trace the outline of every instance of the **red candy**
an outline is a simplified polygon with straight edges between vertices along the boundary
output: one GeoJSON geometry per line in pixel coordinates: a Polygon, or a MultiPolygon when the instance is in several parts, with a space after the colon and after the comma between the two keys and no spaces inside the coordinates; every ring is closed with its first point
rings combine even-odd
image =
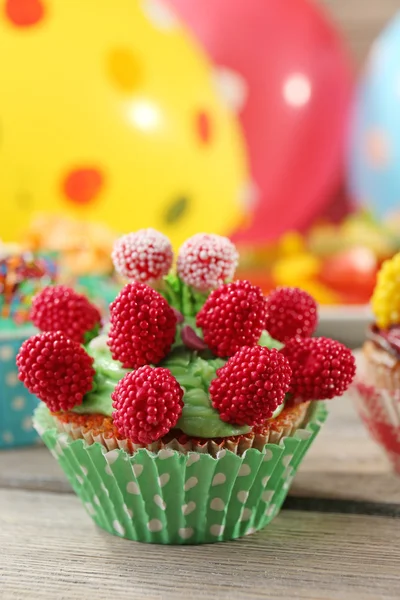
{"type": "Polygon", "coordinates": [[[136,232],[127,234],[116,241],[112,254],[113,263],[116,270],[119,274],[130,279],[145,283],[150,283],[156,281],[168,273],[171,267],[173,259],[173,253],[170,241],[165,235],[153,229],[149,228],[140,230],[136,232]]]}
{"type": "Polygon", "coordinates": [[[236,281],[225,285],[212,292],[198,314],[196,320],[197,326],[202,328],[205,342],[214,353],[221,357],[233,356],[242,346],[252,346],[257,343],[264,328],[266,315],[265,300],[261,289],[251,284],[247,281],[236,281]]]}
{"type": "Polygon", "coordinates": [[[310,337],[316,329],[318,320],[317,315],[317,306],[315,300],[306,292],[297,288],[282,287],[275,290],[266,299],[267,318],[266,319],[265,328],[274,339],[284,342],[295,336],[310,337]]]}
{"type": "Polygon", "coordinates": [[[78,294],[72,289],[62,285],[45,287],[33,300],[30,317],[35,326],[42,331],[62,331],[66,336],[75,341],[81,343],[85,342],[85,334],[97,327],[101,325],[101,316],[98,310],[85,296],[78,294]]]}
{"type": "Polygon", "coordinates": [[[183,282],[201,291],[207,291],[215,289],[226,281],[233,278],[238,262],[238,253],[233,243],[227,238],[214,234],[199,233],[186,240],[179,250],[177,261],[177,273],[183,282]]]}
{"type": "Polygon", "coordinates": [[[117,385],[112,395],[113,405],[113,421],[121,435],[131,440],[136,444],[149,444],[167,434],[176,424],[182,412],[184,392],[169,370],[164,368],[153,368],[146,365],[126,375],[117,385]]]}
{"type": "Polygon", "coordinates": [[[150,363],[157,364],[167,355],[170,350],[175,338],[177,318],[173,310],[159,293],[147,285],[140,283],[129,283],[121,291],[110,307],[110,319],[111,325],[108,342],[113,358],[121,362],[124,368],[137,368],[150,363]]]}
{"type": "Polygon", "coordinates": [[[217,378],[210,383],[210,394],[213,406],[219,411],[221,420],[240,425],[260,425],[268,419],[283,401],[290,385],[291,371],[288,361],[276,350],[258,346],[241,348],[225,365],[217,370],[217,378]]]}
{"type": "Polygon", "coordinates": [[[354,356],[351,351],[342,344],[336,341],[322,337],[320,338],[292,338],[280,352],[288,359],[293,373],[289,392],[293,395],[295,401],[319,400],[330,399],[342,394],[348,388],[354,377],[356,368],[354,356]]]}
{"type": "Polygon", "coordinates": [[[62,410],[69,410],[82,403],[84,395],[92,389],[94,373],[93,360],[85,351],[80,344],[66,337],[62,331],[41,333],[30,338],[23,343],[18,353],[16,361],[20,379],[31,393],[39,397],[48,407],[50,411],[55,412],[62,410]]]}

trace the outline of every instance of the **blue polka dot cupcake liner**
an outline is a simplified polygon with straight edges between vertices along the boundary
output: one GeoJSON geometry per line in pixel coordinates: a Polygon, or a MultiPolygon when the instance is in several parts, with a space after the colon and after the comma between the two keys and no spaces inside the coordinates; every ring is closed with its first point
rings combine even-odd
{"type": "Polygon", "coordinates": [[[299,465],[328,415],[323,402],[313,402],[310,406],[306,423],[290,436],[282,438],[278,444],[268,443],[260,450],[251,447],[240,456],[224,448],[214,457],[206,453],[191,452],[183,453],[166,447],[154,453],[147,449],[137,450],[132,456],[120,448],[109,450],[98,442],[91,444],[82,439],[75,439],[64,432],[59,432],[48,409],[43,405],[35,410],[34,425],[45,443],[64,471],[75,492],[81,500],[88,514],[99,527],[114,535],[140,542],[162,544],[201,544],[230,540],[250,534],[268,525],[280,510],[299,465]]]}
{"type": "Polygon", "coordinates": [[[14,447],[34,444],[41,441],[33,426],[32,415],[38,404],[38,399],[30,393],[19,380],[16,364],[16,357],[21,345],[29,336],[34,334],[33,328],[16,331],[8,335],[2,334],[0,340],[0,450],[14,447]]]}

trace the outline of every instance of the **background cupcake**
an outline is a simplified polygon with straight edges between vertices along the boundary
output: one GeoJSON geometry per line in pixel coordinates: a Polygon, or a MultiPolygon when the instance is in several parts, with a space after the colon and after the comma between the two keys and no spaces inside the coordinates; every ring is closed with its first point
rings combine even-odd
{"type": "Polygon", "coordinates": [[[18,379],[18,374],[15,362],[17,354],[22,342],[36,332],[28,317],[32,297],[37,290],[53,281],[55,277],[55,265],[51,261],[14,248],[3,246],[0,250],[0,386],[1,390],[0,401],[0,448],[6,448],[33,443],[39,438],[32,425],[32,413],[38,402],[36,397],[30,393],[18,379]]]}
{"type": "Polygon", "coordinates": [[[110,325],[107,333],[90,339],[94,324],[84,317],[75,338],[71,337],[69,324],[75,321],[50,298],[55,291],[45,290],[35,300],[44,332],[23,343],[17,359],[21,381],[45,403],[35,412],[35,425],[96,523],[111,533],[141,541],[160,543],[201,543],[236,538],[265,526],[278,512],[298,466],[326,416],[325,406],[317,400],[338,396],[347,388],[355,372],[354,357],[342,344],[323,338],[310,338],[317,324],[316,304],[308,294],[296,289],[279,289],[266,299],[259,288],[246,281],[232,281],[238,256],[230,240],[209,234],[196,235],[183,245],[177,258],[177,274],[170,272],[173,256],[168,239],[153,230],[142,230],[119,241],[114,248],[114,260],[119,271],[132,279],[121,291],[110,307],[110,325]]]}
{"type": "Polygon", "coordinates": [[[373,437],[385,450],[396,471],[400,473],[400,254],[385,262],[380,270],[372,299],[372,306],[376,322],[369,327],[360,362],[357,379],[351,389],[361,417],[367,426],[373,437]]]}

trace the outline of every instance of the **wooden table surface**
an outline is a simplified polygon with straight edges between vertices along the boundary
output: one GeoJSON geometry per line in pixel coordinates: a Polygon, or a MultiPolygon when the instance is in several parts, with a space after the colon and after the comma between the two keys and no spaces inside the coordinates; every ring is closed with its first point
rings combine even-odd
{"type": "Polygon", "coordinates": [[[237,541],[212,545],[177,547],[139,544],[114,537],[96,528],[81,506],[56,462],[44,447],[0,452],[0,598],[4,600],[21,598],[56,599],[107,599],[120,597],[138,599],[235,599],[374,600],[399,599],[400,593],[400,479],[392,474],[383,452],[369,439],[348,397],[331,402],[331,415],[301,467],[283,509],[274,522],[262,531],[237,541]]]}

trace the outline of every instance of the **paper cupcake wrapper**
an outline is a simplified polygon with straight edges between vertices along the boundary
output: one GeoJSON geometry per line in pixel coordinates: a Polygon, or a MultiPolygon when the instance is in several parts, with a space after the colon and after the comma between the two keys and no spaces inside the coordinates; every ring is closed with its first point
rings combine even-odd
{"type": "MultiPolygon", "coordinates": [[[[307,418],[310,403],[304,403],[293,409],[289,420],[284,422],[281,427],[269,430],[264,434],[250,434],[223,439],[219,441],[211,440],[188,439],[183,443],[176,439],[165,442],[165,438],[152,443],[145,448],[154,453],[165,448],[172,449],[184,454],[190,452],[207,453],[215,458],[220,450],[225,449],[239,455],[251,448],[262,450],[266,443],[278,444],[283,437],[293,436],[296,430],[301,427],[307,418]]],[[[90,445],[97,442],[101,444],[108,450],[120,449],[125,450],[128,454],[132,454],[143,447],[125,439],[118,439],[113,436],[107,437],[101,433],[96,433],[73,422],[60,420],[54,415],[54,423],[59,433],[65,433],[73,439],[84,439],[90,445]]]]}
{"type": "Polygon", "coordinates": [[[396,471],[400,474],[400,390],[392,391],[385,389],[378,389],[372,385],[356,380],[348,391],[354,400],[361,418],[367,427],[374,440],[383,447],[386,452],[396,471]]]}
{"type": "Polygon", "coordinates": [[[32,444],[41,441],[32,425],[32,414],[38,403],[38,399],[30,393],[18,379],[18,374],[16,364],[16,356],[23,341],[36,332],[32,328],[28,330],[16,331],[9,334],[2,332],[0,339],[0,449],[32,444]]]}
{"type": "Polygon", "coordinates": [[[35,411],[34,424],[42,438],[62,468],[93,521],[109,533],[136,541],[165,544],[199,544],[234,539],[251,533],[267,525],[278,512],[286,496],[292,480],[303,457],[327,416],[327,412],[323,403],[313,403],[310,407],[308,424],[290,437],[283,438],[279,444],[266,444],[262,451],[251,448],[241,456],[222,449],[216,459],[210,455],[193,452],[183,454],[167,448],[154,453],[146,449],[139,450],[132,456],[121,449],[108,450],[98,443],[89,445],[82,439],[74,440],[66,434],[58,432],[46,407],[42,406],[35,411]]]}

